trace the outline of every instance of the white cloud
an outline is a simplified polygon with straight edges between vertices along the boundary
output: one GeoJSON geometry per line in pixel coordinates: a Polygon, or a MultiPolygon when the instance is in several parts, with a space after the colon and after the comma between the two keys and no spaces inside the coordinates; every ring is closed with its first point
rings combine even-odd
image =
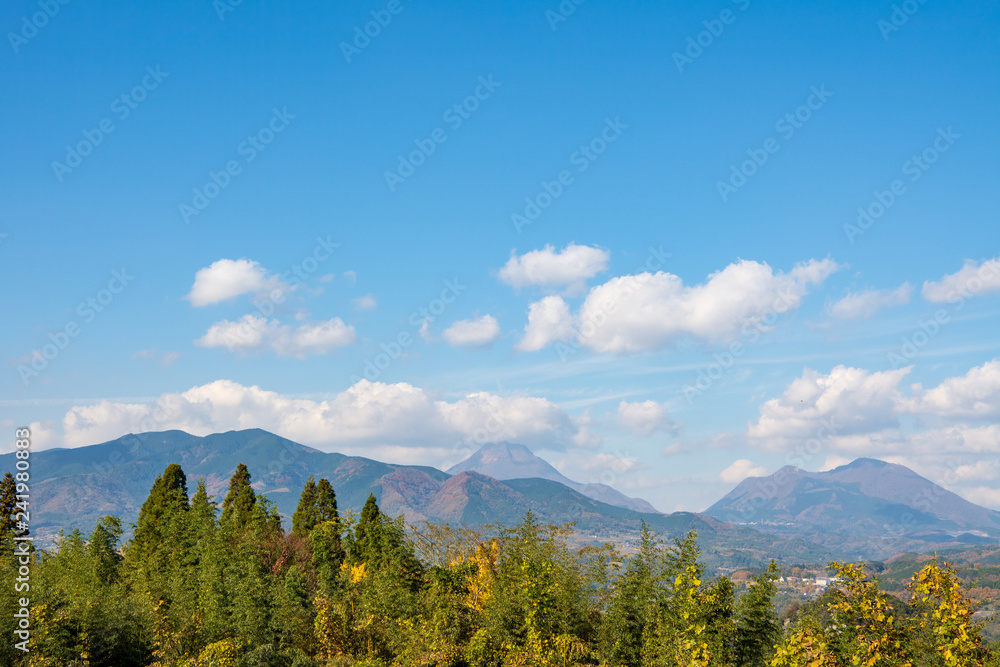
{"type": "Polygon", "coordinates": [[[665,431],[676,431],[676,425],[669,420],[667,411],[664,405],[651,400],[641,402],[631,402],[621,401],[618,406],[617,413],[617,422],[620,427],[624,428],[641,437],[648,437],[658,430],[665,431]]]}
{"type": "Polygon", "coordinates": [[[925,300],[936,303],[951,302],[957,302],[966,298],[1000,290],[1000,257],[978,263],[968,259],[958,272],[944,276],[940,281],[925,281],[922,290],[922,295],[925,300]]]}
{"type": "Polygon", "coordinates": [[[223,347],[232,352],[246,352],[272,349],[277,355],[304,358],[311,354],[331,354],[337,349],[354,343],[358,338],[353,327],[345,324],[340,318],[333,318],[327,321],[307,323],[294,327],[258,315],[246,314],[237,322],[223,320],[213,324],[202,338],[195,340],[195,344],[204,347],[223,347]]]}
{"type": "Polygon", "coordinates": [[[976,504],[995,509],[1000,508],[1000,488],[983,486],[983,487],[962,488],[959,492],[964,498],[976,504]]]}
{"type": "Polygon", "coordinates": [[[457,321],[443,332],[443,338],[450,346],[486,348],[500,337],[500,328],[496,319],[489,314],[475,319],[457,321]]]}
{"type": "Polygon", "coordinates": [[[825,437],[872,433],[899,426],[898,412],[904,400],[898,388],[899,382],[911,369],[876,372],[838,365],[828,375],[806,368],[801,376],[789,384],[782,396],[765,402],[761,407],[758,422],[749,425],[748,435],[767,449],[783,449],[789,441],[803,441],[821,435],[825,437]]]}
{"type": "Polygon", "coordinates": [[[434,399],[427,391],[406,383],[386,384],[362,380],[325,401],[299,399],[226,380],[220,380],[179,393],[162,394],[154,404],[105,402],[70,408],[62,421],[61,428],[37,426],[46,446],[81,446],[107,441],[129,433],[178,429],[197,435],[259,427],[304,444],[395,462],[437,464],[454,459],[456,447],[465,442],[475,448],[485,442],[507,440],[555,450],[571,446],[577,430],[572,418],[560,408],[544,398],[525,396],[503,397],[484,392],[473,393],[453,402],[434,399]]]}
{"type": "Polygon", "coordinates": [[[850,293],[827,308],[828,314],[837,319],[848,320],[861,318],[869,319],[882,309],[906,304],[910,302],[913,290],[911,285],[906,283],[893,290],[881,290],[871,289],[860,292],[850,293]]]}
{"type": "Polygon", "coordinates": [[[568,292],[577,293],[585,289],[585,281],[601,272],[606,270],[611,252],[597,248],[570,243],[561,251],[555,250],[553,246],[547,245],[541,250],[534,250],[518,257],[514,251],[504,267],[500,269],[498,276],[501,281],[516,288],[520,288],[534,285],[544,288],[566,288],[568,292]]]}
{"type": "Polygon", "coordinates": [[[245,259],[234,260],[220,259],[209,266],[196,271],[194,284],[186,298],[195,308],[215,304],[246,294],[261,294],[268,293],[273,299],[278,294],[283,294],[293,289],[291,285],[282,282],[279,276],[275,274],[270,275],[258,262],[245,259]]]}
{"type": "Polygon", "coordinates": [[[992,481],[998,479],[998,467],[1000,467],[997,460],[993,459],[991,460],[981,460],[974,463],[956,466],[952,473],[953,477],[957,480],[965,481],[969,480],[988,481],[992,481]]]}
{"type": "Polygon", "coordinates": [[[767,468],[754,464],[750,459],[740,459],[735,461],[729,466],[719,473],[719,480],[728,484],[738,484],[748,477],[762,477],[768,474],[767,468]]]}
{"type": "Polygon", "coordinates": [[[577,431],[573,438],[573,443],[578,447],[592,449],[599,446],[603,442],[604,436],[598,429],[600,425],[598,420],[592,417],[589,407],[580,417],[574,421],[577,431]]]}
{"type": "Polygon", "coordinates": [[[914,387],[915,398],[909,408],[911,412],[922,414],[932,414],[947,418],[951,417],[989,419],[1000,419],[1000,361],[993,360],[971,369],[964,376],[948,378],[936,387],[925,391],[919,386],[914,387]]]}
{"type": "Polygon", "coordinates": [[[662,272],[617,277],[591,289],[576,319],[582,344],[598,352],[623,353],[661,349],[677,337],[690,336],[712,342],[735,340],[749,328],[766,329],[769,316],[777,316],[798,308],[810,285],[819,285],[832,273],[840,268],[836,262],[826,259],[821,261],[813,260],[796,265],[790,273],[775,272],[765,263],[743,260],[709,276],[704,284],[686,287],[678,276],[662,272]]]}
{"type": "Polygon", "coordinates": [[[573,334],[573,321],[568,304],[560,296],[547,296],[539,301],[532,303],[529,308],[528,322],[524,328],[525,334],[515,347],[518,351],[536,351],[557,340],[567,341],[573,334]]]}
{"type": "Polygon", "coordinates": [[[823,464],[818,469],[818,471],[828,471],[850,463],[851,459],[833,454],[827,456],[823,464]]]}
{"type": "Polygon", "coordinates": [[[352,300],[352,303],[355,310],[359,311],[374,310],[377,306],[377,301],[371,293],[366,295],[352,300]]]}
{"type": "Polygon", "coordinates": [[[575,451],[569,456],[565,456],[553,461],[552,465],[568,478],[583,483],[602,483],[619,487],[623,481],[622,476],[632,476],[643,467],[638,459],[623,453],[616,454],[605,452],[582,453],[575,451]]]}

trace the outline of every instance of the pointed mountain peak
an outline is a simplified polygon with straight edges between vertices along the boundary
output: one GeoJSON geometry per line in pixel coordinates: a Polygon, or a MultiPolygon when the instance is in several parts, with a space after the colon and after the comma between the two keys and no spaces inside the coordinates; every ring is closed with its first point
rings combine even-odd
{"type": "Polygon", "coordinates": [[[487,443],[468,458],[446,471],[452,475],[473,471],[490,476],[498,480],[528,479],[539,478],[557,482],[577,491],[589,497],[605,503],[641,512],[656,513],[656,509],[644,500],[626,496],[612,487],[599,483],[581,484],[566,477],[547,461],[537,456],[527,447],[521,444],[506,442],[487,443]]]}
{"type": "Polygon", "coordinates": [[[549,463],[536,455],[524,445],[506,442],[487,443],[465,460],[449,469],[447,473],[452,474],[473,470],[501,480],[508,479],[539,477],[559,481],[568,481],[549,463]]]}

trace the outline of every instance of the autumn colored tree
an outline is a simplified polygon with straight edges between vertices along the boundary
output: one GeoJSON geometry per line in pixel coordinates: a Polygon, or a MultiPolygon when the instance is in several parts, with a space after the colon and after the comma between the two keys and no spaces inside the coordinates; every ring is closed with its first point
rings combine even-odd
{"type": "Polygon", "coordinates": [[[913,576],[909,588],[911,595],[910,605],[918,611],[917,631],[923,640],[916,644],[928,652],[928,662],[939,662],[947,667],[982,667],[987,658],[980,634],[980,629],[972,620],[976,605],[966,594],[953,568],[946,563],[942,564],[935,558],[913,576]]]}

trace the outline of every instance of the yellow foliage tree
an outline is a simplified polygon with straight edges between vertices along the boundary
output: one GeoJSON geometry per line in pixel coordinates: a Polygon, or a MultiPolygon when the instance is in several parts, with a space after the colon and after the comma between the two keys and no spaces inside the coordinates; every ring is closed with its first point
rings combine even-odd
{"type": "Polygon", "coordinates": [[[941,657],[946,667],[981,667],[984,663],[984,651],[978,629],[972,621],[975,604],[966,594],[953,568],[946,563],[940,566],[935,558],[913,576],[909,588],[912,597],[910,604],[920,612],[919,626],[921,630],[930,635],[933,651],[941,657]]]}

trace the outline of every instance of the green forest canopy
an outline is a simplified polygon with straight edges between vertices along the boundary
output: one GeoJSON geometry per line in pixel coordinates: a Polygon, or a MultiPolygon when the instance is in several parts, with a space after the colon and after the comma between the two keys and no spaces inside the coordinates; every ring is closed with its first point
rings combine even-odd
{"type": "Polygon", "coordinates": [[[540,525],[529,512],[518,527],[475,530],[430,524],[406,532],[401,518],[386,517],[371,494],[359,516],[339,516],[334,490],[327,479],[307,481],[288,533],[272,503],[254,491],[247,467],[238,465],[220,508],[200,480],[191,496],[182,467],[171,463],[156,480],[140,511],[132,539],[123,545],[121,520],[105,516],[89,536],[76,531],[63,537],[54,551],[34,551],[30,593],[15,593],[13,477],[0,480],[1,626],[0,665],[123,667],[315,667],[326,665],[548,666],[553,665],[708,665],[731,666],[945,665],[951,667],[1000,664],[1000,650],[985,645],[972,619],[973,604],[950,565],[933,560],[913,575],[905,602],[887,594],[860,564],[833,563],[839,582],[820,601],[805,605],[783,624],[772,604],[780,572],[773,562],[740,595],[729,577],[707,578],[694,534],[666,543],[644,525],[638,551],[626,557],[610,545],[572,549],[567,544],[568,527],[540,525]],[[23,595],[31,595],[30,651],[16,649],[14,611],[23,595]]]}

